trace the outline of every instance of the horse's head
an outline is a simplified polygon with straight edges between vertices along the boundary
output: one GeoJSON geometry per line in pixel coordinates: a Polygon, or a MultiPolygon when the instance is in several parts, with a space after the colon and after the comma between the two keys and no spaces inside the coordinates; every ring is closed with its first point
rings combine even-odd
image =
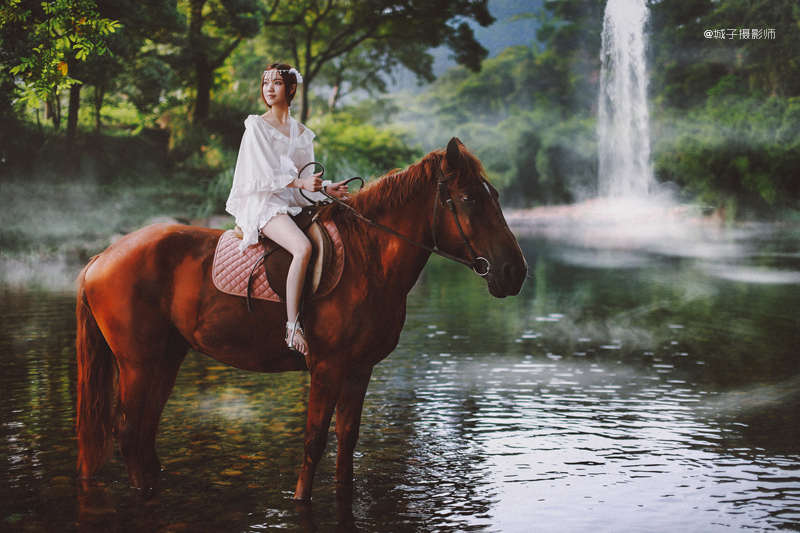
{"type": "Polygon", "coordinates": [[[508,227],[500,206],[498,192],[486,179],[481,163],[454,137],[449,143],[442,160],[438,188],[438,201],[436,207],[435,240],[440,249],[470,262],[474,271],[486,279],[490,293],[494,296],[501,298],[519,293],[527,274],[527,264],[518,243],[508,227]]]}

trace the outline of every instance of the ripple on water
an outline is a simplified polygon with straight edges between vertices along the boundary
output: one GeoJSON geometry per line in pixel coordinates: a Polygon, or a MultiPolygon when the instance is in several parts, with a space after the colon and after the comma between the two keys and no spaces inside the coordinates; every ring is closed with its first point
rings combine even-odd
{"type": "MultiPolygon", "coordinates": [[[[495,313],[485,298],[474,312],[461,299],[453,306],[442,294],[464,294],[465,284],[448,289],[449,272],[428,302],[423,293],[412,295],[400,349],[375,369],[363,416],[362,436],[357,449],[353,516],[358,526],[370,532],[553,531],[710,531],[734,528],[765,530],[793,527],[800,517],[799,382],[789,363],[796,353],[796,292],[787,284],[768,294],[728,282],[723,291],[692,275],[684,282],[666,270],[655,272],[656,286],[649,289],[627,272],[595,278],[559,267],[558,276],[577,279],[562,300],[588,303],[582,308],[556,305],[544,282],[495,313]],[[606,306],[623,310],[599,320],[606,306]]],[[[94,492],[74,494],[74,296],[9,295],[3,301],[0,438],[6,443],[5,468],[9,482],[3,494],[11,510],[0,517],[6,530],[73,531],[76,523],[94,530],[236,530],[334,531],[340,518],[334,481],[335,435],[318,470],[311,516],[294,505],[291,496],[302,454],[308,374],[265,376],[232,370],[198,354],[190,354],[165,412],[159,435],[159,450],[165,470],[158,498],[143,508],[127,504],[127,479],[119,457],[109,465],[94,492]]]]}
{"type": "MultiPolygon", "coordinates": [[[[447,395],[425,378],[442,377],[440,361],[430,360],[413,369],[411,379],[416,389],[414,411],[420,422],[420,431],[433,440],[427,444],[428,452],[457,461],[439,442],[462,442],[480,460],[471,466],[482,474],[489,494],[499,494],[489,513],[497,530],[515,531],[526,522],[521,515],[542,523],[558,524],[569,529],[660,531],[682,525],[690,530],[711,530],[746,524],[769,528],[797,512],[800,484],[787,468],[796,469],[796,460],[753,462],[751,447],[738,450],[727,445],[728,427],[710,426],[703,390],[684,379],[675,379],[675,365],[660,362],[616,376],[616,363],[583,361],[576,358],[554,361],[541,356],[519,360],[506,357],[488,363],[484,357],[448,354],[447,395]]],[[[457,475],[449,461],[443,476],[457,475]]],[[[456,454],[466,453],[462,446],[456,454]]]]}

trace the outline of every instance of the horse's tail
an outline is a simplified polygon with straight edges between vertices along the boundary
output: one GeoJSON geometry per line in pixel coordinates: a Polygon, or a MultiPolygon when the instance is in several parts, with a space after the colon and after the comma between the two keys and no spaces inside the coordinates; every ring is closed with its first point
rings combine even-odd
{"type": "Polygon", "coordinates": [[[117,366],[115,357],[100,329],[88,302],[85,292],[85,279],[87,271],[99,256],[94,256],[76,279],[78,288],[76,312],[77,322],[77,334],[76,343],[78,368],[77,405],[78,470],[79,477],[88,478],[94,477],[113,453],[112,418],[117,392],[116,382],[117,366]]]}

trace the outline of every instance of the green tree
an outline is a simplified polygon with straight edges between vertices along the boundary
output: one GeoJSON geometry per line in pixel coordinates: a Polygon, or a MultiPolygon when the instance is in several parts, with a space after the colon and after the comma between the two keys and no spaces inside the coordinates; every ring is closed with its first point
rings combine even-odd
{"type": "Polygon", "coordinates": [[[489,54],[476,40],[466,20],[470,19],[485,27],[494,21],[487,8],[487,0],[430,0],[426,2],[411,0],[373,0],[361,2],[352,2],[345,0],[303,0],[290,5],[283,16],[300,19],[279,31],[266,34],[267,44],[277,54],[293,63],[303,75],[304,81],[300,88],[302,105],[301,122],[309,117],[309,88],[317,79],[341,90],[341,83],[345,81],[380,91],[384,87],[377,81],[366,82],[366,77],[359,75],[367,69],[372,80],[380,73],[390,73],[392,69],[401,64],[423,79],[430,81],[434,79],[432,68],[433,58],[427,51],[431,48],[445,45],[451,50],[456,61],[474,71],[480,70],[481,61],[489,54]]]}
{"type": "Polygon", "coordinates": [[[30,105],[38,105],[38,101],[44,101],[57,130],[61,119],[57,96],[62,90],[81,82],[69,75],[70,62],[85,60],[93,54],[104,54],[107,49],[105,39],[119,27],[119,22],[101,17],[93,0],[58,0],[51,2],[37,2],[33,0],[7,0],[0,12],[0,50],[0,72],[4,78],[11,76],[19,80],[23,87],[22,101],[30,105]]]}
{"type": "MultiPolygon", "coordinates": [[[[82,82],[69,87],[67,133],[67,144],[71,167],[75,169],[77,153],[74,149],[77,133],[78,117],[81,100],[80,95],[83,86],[94,86],[95,130],[99,133],[101,125],[100,111],[107,91],[117,89],[119,78],[127,74],[134,82],[135,88],[141,80],[147,81],[152,80],[150,64],[143,47],[146,41],[155,39],[163,41],[168,33],[178,28],[179,17],[174,5],[170,0],[97,0],[97,10],[101,16],[117,20],[121,26],[119,30],[106,38],[106,45],[111,53],[91,56],[84,62],[77,62],[74,57],[67,60],[75,79],[82,82]]],[[[166,64],[160,62],[159,74],[162,80],[170,80],[166,64]]],[[[135,103],[140,104],[142,99],[134,99],[135,103]]]]}
{"type": "Polygon", "coordinates": [[[335,111],[338,103],[344,98],[358,91],[364,91],[371,96],[387,92],[387,79],[381,74],[390,71],[399,64],[394,56],[382,54],[380,50],[367,46],[363,46],[329,62],[320,70],[319,81],[331,89],[326,103],[330,111],[335,111]]]}
{"type": "Polygon", "coordinates": [[[463,67],[455,67],[447,71],[433,86],[424,99],[435,106],[439,115],[448,117],[457,123],[475,120],[494,122],[505,116],[511,107],[524,108],[531,108],[537,89],[536,75],[540,69],[540,65],[536,62],[537,57],[529,47],[520,45],[505,49],[497,57],[485,60],[480,73],[474,73],[463,67]]]}
{"type": "Polygon", "coordinates": [[[215,85],[215,72],[222,67],[230,56],[243,41],[257,35],[262,28],[286,26],[297,21],[298,15],[291,12],[292,17],[288,18],[283,15],[294,2],[275,0],[268,0],[269,5],[265,6],[256,0],[179,0],[179,9],[187,16],[188,24],[185,37],[182,41],[182,51],[174,63],[195,93],[192,109],[192,120],[195,125],[203,123],[208,118],[211,102],[211,92],[215,85]]]}
{"type": "Polygon", "coordinates": [[[95,89],[94,103],[97,129],[99,129],[99,113],[106,92],[117,90],[129,97],[140,111],[145,112],[155,106],[167,88],[172,77],[167,62],[169,55],[158,52],[160,45],[168,49],[174,38],[174,34],[182,30],[182,18],[177,10],[174,0],[97,0],[98,10],[102,15],[119,20],[123,28],[108,39],[108,47],[114,55],[92,58],[80,67],[79,73],[85,85],[92,85],[95,89]]]}
{"type": "Polygon", "coordinates": [[[582,113],[591,112],[597,101],[603,19],[605,10],[606,0],[546,0],[542,11],[539,15],[541,24],[536,34],[537,40],[543,44],[544,50],[537,55],[538,72],[548,83],[540,85],[539,90],[546,94],[549,100],[556,102],[568,110],[582,113]]]}
{"type": "Polygon", "coordinates": [[[651,72],[653,76],[652,90],[657,100],[671,107],[686,109],[704,104],[708,92],[725,76],[734,75],[747,92],[757,91],[770,95],[788,97],[800,95],[800,41],[796,38],[800,21],[800,6],[793,0],[754,1],[750,0],[727,0],[723,2],[708,0],[662,0],[651,5],[651,36],[653,55],[651,72]],[[725,32],[725,39],[704,37],[704,31],[725,32]],[[774,34],[766,34],[766,30],[774,30],[774,34]]]}
{"type": "Polygon", "coordinates": [[[732,47],[736,59],[727,65],[745,82],[751,91],[760,91],[769,95],[787,97],[800,96],[800,40],[797,35],[800,30],[800,5],[794,0],[772,0],[768,1],[740,0],[730,0],[715,4],[715,9],[706,20],[710,29],[725,28],[734,30],[734,40],[707,39],[710,49],[726,51],[732,47]],[[750,38],[744,38],[742,33],[749,29],[750,38]]]}

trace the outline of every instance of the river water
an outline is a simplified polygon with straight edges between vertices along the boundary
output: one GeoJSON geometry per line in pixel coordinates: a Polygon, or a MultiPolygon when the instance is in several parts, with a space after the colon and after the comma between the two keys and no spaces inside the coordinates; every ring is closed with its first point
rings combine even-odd
{"type": "Polygon", "coordinates": [[[74,295],[71,291],[5,286],[2,291],[0,434],[3,481],[0,514],[3,531],[317,531],[414,532],[647,531],[800,530],[800,241],[798,231],[771,228],[716,236],[707,246],[728,252],[715,255],[636,248],[614,249],[535,238],[521,241],[532,272],[519,297],[494,300],[479,279],[461,266],[433,259],[410,296],[408,317],[399,348],[375,369],[365,405],[352,494],[337,492],[334,481],[335,435],[318,472],[311,506],[296,506],[291,497],[301,463],[308,374],[260,375],[233,369],[190,351],[163,419],[157,447],[165,469],[156,495],[145,503],[130,492],[118,453],[96,483],[84,484],[75,479],[74,295]]]}

